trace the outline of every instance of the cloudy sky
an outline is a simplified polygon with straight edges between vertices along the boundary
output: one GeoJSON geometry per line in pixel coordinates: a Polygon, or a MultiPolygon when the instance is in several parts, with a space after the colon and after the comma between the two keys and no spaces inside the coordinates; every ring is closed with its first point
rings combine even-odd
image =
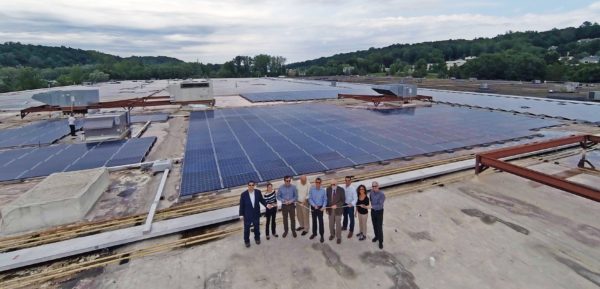
{"type": "Polygon", "coordinates": [[[285,56],[288,63],[375,47],[381,47],[397,43],[410,43],[449,39],[471,39],[477,37],[490,37],[510,31],[543,30],[579,25],[585,21],[600,21],[600,1],[510,0],[456,0],[450,1],[428,0],[248,0],[210,0],[202,1],[182,0],[56,1],[0,0],[0,42],[15,41],[26,43],[91,49],[122,56],[139,55],[164,55],[190,61],[221,63],[239,55],[255,55],[261,53],[285,56]]]}

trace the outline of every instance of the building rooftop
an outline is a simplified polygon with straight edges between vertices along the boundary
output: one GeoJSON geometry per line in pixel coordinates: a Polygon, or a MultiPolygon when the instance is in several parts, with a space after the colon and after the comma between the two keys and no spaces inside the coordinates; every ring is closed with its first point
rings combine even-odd
{"type": "MultiPolygon", "coordinates": [[[[8,288],[30,287],[63,288],[302,288],[320,287],[337,288],[600,288],[600,203],[491,168],[476,176],[472,169],[464,169],[384,187],[387,197],[384,218],[384,250],[369,241],[343,238],[342,244],[313,242],[305,236],[281,238],[282,224],[278,223],[279,238],[265,239],[261,220],[262,244],[244,248],[239,221],[219,221],[211,225],[171,231],[163,236],[61,258],[0,273],[0,281],[8,288]]],[[[251,102],[243,93],[294,94],[331,87],[330,81],[261,78],[257,79],[211,79],[216,100],[215,110],[192,112],[190,107],[167,106],[132,109],[131,115],[140,118],[131,128],[133,136],[141,132],[142,149],[131,142],[138,154],[133,161],[109,142],[93,148],[77,138],[63,137],[67,130],[47,145],[0,149],[0,158],[21,149],[28,154],[0,163],[0,174],[16,171],[10,166],[39,153],[38,162],[22,166],[22,177],[73,157],[65,166],[89,167],[90,163],[119,159],[119,169],[109,169],[110,185],[80,223],[41,231],[0,234],[0,256],[26,256],[27,248],[87,236],[93,242],[95,234],[126,230],[139,232],[154,201],[164,173],[151,173],[148,162],[165,159],[175,160],[159,197],[154,223],[168,221],[176,227],[179,219],[235,206],[244,188],[245,179],[205,191],[195,191],[187,198],[181,198],[187,176],[199,182],[200,161],[189,156],[213,156],[212,163],[230,164],[226,171],[238,169],[243,160],[231,158],[234,149],[215,151],[235,144],[235,153],[253,162],[258,172],[268,171],[261,148],[269,148],[299,174],[307,173],[311,182],[319,175],[327,181],[350,175],[363,182],[427,168],[435,171],[438,166],[473,161],[475,153],[576,134],[599,134],[600,108],[597,103],[540,99],[530,97],[456,92],[419,88],[418,94],[433,96],[434,104],[426,102],[381,104],[384,110],[375,111],[372,104],[353,99],[335,99],[251,102]],[[322,164],[334,164],[349,159],[351,164],[333,165],[316,170],[296,170],[302,162],[291,157],[291,148],[302,149],[322,164]],[[191,125],[209,123],[211,139],[191,125]],[[257,146],[249,137],[262,137],[267,141],[257,146]],[[197,114],[215,116],[198,123],[197,114]],[[332,134],[339,143],[320,140],[332,134]],[[368,155],[376,161],[357,161],[368,155]],[[190,144],[205,144],[194,149],[190,144]]],[[[597,170],[576,167],[580,157],[580,148],[562,148],[510,162],[600,190],[600,175],[597,170]]],[[[13,109],[36,104],[30,99],[31,91],[0,96],[0,129],[19,129],[32,122],[53,120],[67,128],[66,118],[57,114],[32,113],[22,120],[13,109]]],[[[164,89],[174,81],[158,80],[151,83],[129,82],[98,84],[101,101],[153,95],[169,95],[164,89]]],[[[39,174],[31,178],[13,178],[0,183],[0,208],[5,207],[45,178],[39,174]]],[[[363,91],[371,89],[369,84],[337,82],[336,89],[363,91]]],[[[586,154],[591,163],[600,166],[600,154],[595,146],[586,154]]],[[[281,185],[280,175],[256,179],[281,185]]],[[[370,220],[367,237],[374,237],[370,220]]],[[[104,113],[117,112],[121,109],[104,109],[104,113]]]]}

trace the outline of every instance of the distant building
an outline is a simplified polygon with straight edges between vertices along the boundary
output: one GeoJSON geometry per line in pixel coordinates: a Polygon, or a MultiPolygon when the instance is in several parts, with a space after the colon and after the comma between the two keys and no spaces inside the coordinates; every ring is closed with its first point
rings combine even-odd
{"type": "Polygon", "coordinates": [[[446,60],[446,65],[449,70],[452,67],[459,67],[465,64],[466,62],[466,60],[462,59],[457,59],[459,60],[447,61],[446,60]]]}
{"type": "Polygon", "coordinates": [[[298,71],[295,69],[287,69],[286,72],[287,75],[291,77],[299,76],[298,75],[298,71]]]}
{"type": "Polygon", "coordinates": [[[586,64],[598,64],[600,61],[600,56],[588,56],[579,60],[579,63],[586,64]]]}
{"type": "Polygon", "coordinates": [[[475,56],[467,56],[469,57],[465,57],[465,59],[459,59],[451,61],[446,61],[446,65],[447,69],[449,69],[453,67],[459,67],[463,65],[467,62],[469,61],[478,58],[475,56]]]}
{"type": "Polygon", "coordinates": [[[600,38],[589,38],[585,39],[581,39],[576,42],[579,44],[586,43],[597,40],[600,40],[600,38]]]}
{"type": "Polygon", "coordinates": [[[559,61],[562,62],[567,62],[573,60],[574,57],[570,56],[561,56],[563,57],[559,57],[559,61]]]}
{"type": "Polygon", "coordinates": [[[343,73],[347,75],[348,75],[352,74],[355,68],[352,66],[344,66],[343,69],[343,73]]]}

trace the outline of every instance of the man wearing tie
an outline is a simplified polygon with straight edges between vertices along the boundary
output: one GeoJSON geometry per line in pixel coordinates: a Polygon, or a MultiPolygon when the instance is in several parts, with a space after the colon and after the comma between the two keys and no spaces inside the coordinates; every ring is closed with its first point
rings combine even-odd
{"type": "Polygon", "coordinates": [[[330,241],[334,239],[334,235],[337,239],[337,244],[341,244],[341,220],[343,212],[343,205],[345,201],[345,192],[343,188],[337,186],[337,182],[334,178],[331,181],[331,186],[327,188],[327,205],[328,207],[327,212],[329,216],[330,241]]]}
{"type": "Polygon", "coordinates": [[[267,205],[260,190],[255,189],[255,181],[248,181],[248,189],[240,195],[239,212],[240,219],[243,219],[244,223],[244,240],[246,248],[250,247],[250,241],[249,237],[250,233],[250,226],[254,225],[254,238],[257,245],[260,244],[260,232],[259,228],[260,210],[260,203],[267,208],[271,208],[271,205],[267,205]]]}

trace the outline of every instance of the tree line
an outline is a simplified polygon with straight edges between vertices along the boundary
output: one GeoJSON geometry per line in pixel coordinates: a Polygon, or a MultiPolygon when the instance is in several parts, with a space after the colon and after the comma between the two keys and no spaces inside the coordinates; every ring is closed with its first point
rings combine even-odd
{"type": "Polygon", "coordinates": [[[0,45],[0,92],[41,88],[50,85],[66,85],[111,80],[145,79],[174,79],[218,77],[228,78],[237,77],[256,77],[285,75],[288,69],[293,69],[301,75],[316,76],[355,74],[362,75],[376,73],[396,76],[477,78],[481,79],[577,81],[584,82],[600,82],[600,64],[581,64],[577,61],[587,56],[600,55],[600,25],[585,21],[581,26],[540,32],[510,32],[491,38],[479,38],[472,40],[452,40],[406,44],[396,44],[391,46],[335,55],[286,65],[285,57],[262,54],[254,56],[238,56],[222,64],[187,62],[166,56],[148,57],[133,56],[125,58],[99,52],[65,47],[52,47],[8,42],[0,45]],[[466,58],[470,56],[476,57],[460,67],[447,67],[446,61],[466,58]]]}
{"type": "Polygon", "coordinates": [[[314,76],[353,74],[362,75],[376,73],[391,75],[421,77],[429,76],[442,78],[447,77],[517,80],[550,80],[563,81],[568,80],[586,82],[600,82],[600,66],[596,64],[581,64],[577,61],[587,56],[600,55],[600,27],[599,23],[584,22],[581,26],[540,32],[531,31],[523,32],[511,32],[491,38],[479,38],[472,40],[451,40],[410,44],[397,44],[382,48],[371,48],[367,50],[341,54],[290,64],[287,68],[296,69],[301,75],[314,76]],[[470,56],[478,57],[459,67],[446,67],[446,61],[462,59],[470,56]]]}
{"type": "Polygon", "coordinates": [[[57,67],[47,67],[47,62],[39,62],[35,59],[42,57],[37,53],[45,53],[64,50],[60,48],[52,47],[48,51],[45,47],[26,45],[9,43],[4,45],[0,58],[0,92],[6,92],[41,88],[51,86],[63,86],[90,82],[94,83],[112,80],[153,79],[177,79],[221,77],[225,78],[275,76],[285,74],[285,58],[280,56],[273,56],[261,54],[254,57],[246,56],[238,56],[233,59],[222,64],[207,64],[191,62],[185,62],[172,58],[162,56],[156,57],[135,57],[122,58],[110,55],[69,48],[64,49],[76,55],[58,53],[47,58],[60,59],[59,63],[73,65],[57,67]],[[6,65],[6,59],[11,59],[12,63],[16,61],[21,64],[14,66],[6,65]],[[29,51],[32,55],[28,59],[23,51],[29,51]],[[14,52],[7,52],[6,46],[12,47],[14,52]],[[25,49],[16,53],[19,48],[25,49]],[[13,55],[7,58],[6,53],[13,55]],[[80,60],[82,64],[76,62],[80,60]]]}

